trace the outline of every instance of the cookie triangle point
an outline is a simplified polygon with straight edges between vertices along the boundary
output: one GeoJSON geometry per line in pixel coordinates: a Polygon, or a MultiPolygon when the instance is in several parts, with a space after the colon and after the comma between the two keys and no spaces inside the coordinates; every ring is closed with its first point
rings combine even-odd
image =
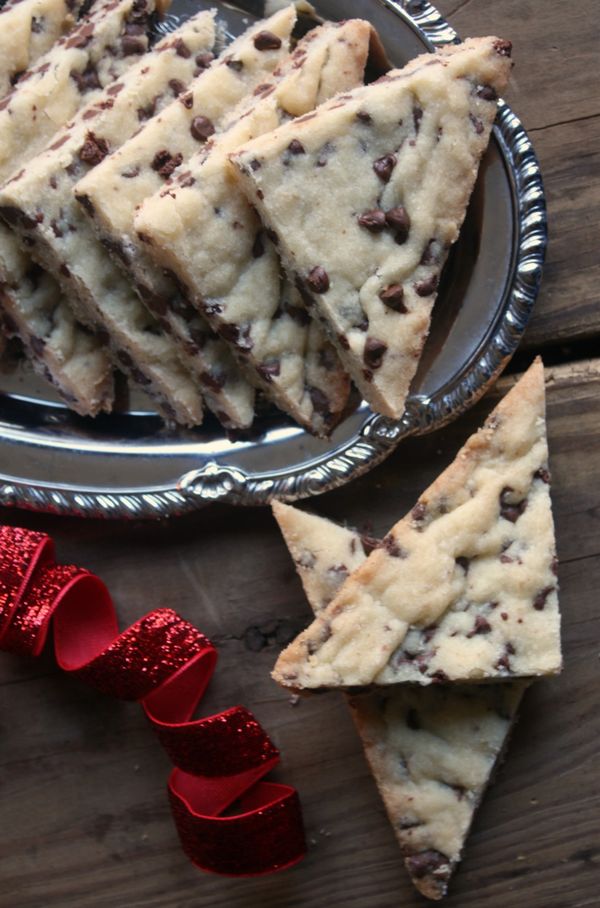
{"type": "Polygon", "coordinates": [[[427,489],[410,512],[395,525],[379,547],[349,576],[333,599],[309,627],[281,653],[272,675],[280,684],[294,689],[395,684],[401,682],[428,684],[443,681],[480,681],[555,674],[561,667],[560,634],[554,532],[550,500],[543,367],[539,358],[492,412],[481,429],[469,438],[452,463],[427,489]]]}
{"type": "MultiPolygon", "coordinates": [[[[439,900],[445,895],[451,877],[461,857],[471,823],[494,770],[503,754],[527,680],[490,685],[394,686],[347,698],[373,775],[404,858],[405,865],[415,887],[428,898],[439,900]]],[[[359,533],[284,504],[274,503],[273,511],[302,582],[308,601],[316,615],[324,609],[347,574],[367,560],[359,533]]]]}

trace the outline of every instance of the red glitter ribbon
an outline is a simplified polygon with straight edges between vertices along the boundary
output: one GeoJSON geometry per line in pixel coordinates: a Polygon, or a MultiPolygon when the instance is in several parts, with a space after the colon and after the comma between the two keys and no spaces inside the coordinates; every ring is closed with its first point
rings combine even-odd
{"type": "Polygon", "coordinates": [[[279,753],[249,710],[239,706],[200,720],[190,719],[214,671],[218,653],[207,638],[168,607],[154,610],[119,635],[115,610],[107,589],[99,578],[81,568],[55,564],[53,542],[47,535],[25,529],[0,526],[0,648],[21,655],[38,656],[45,643],[52,617],[56,660],[61,667],[104,693],[123,699],[139,701],[174,766],[167,788],[174,818],[184,852],[199,868],[221,874],[252,876],[273,872],[293,865],[305,855],[305,842],[300,805],[296,790],[286,785],[260,781],[279,761],[279,753]]]}

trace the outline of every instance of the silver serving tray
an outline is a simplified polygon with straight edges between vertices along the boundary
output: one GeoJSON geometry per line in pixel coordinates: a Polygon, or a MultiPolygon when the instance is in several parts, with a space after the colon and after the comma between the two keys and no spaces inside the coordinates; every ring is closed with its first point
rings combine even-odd
{"type": "MultiPolygon", "coordinates": [[[[396,421],[374,414],[360,401],[328,441],[315,439],[278,413],[268,410],[258,417],[251,436],[231,440],[210,417],[196,431],[167,427],[135,391],[121,412],[91,420],[71,414],[19,356],[6,355],[0,366],[0,504],[89,517],[165,517],[192,511],[211,501],[251,505],[267,504],[274,497],[292,500],[318,494],[350,481],[381,462],[403,438],[439,428],[471,406],[494,381],[512,356],[527,324],[538,292],[547,238],[545,202],[538,161],[519,119],[501,101],[492,141],[484,159],[463,229],[446,265],[427,345],[402,420],[396,421]]],[[[365,17],[377,28],[391,63],[400,66],[419,53],[458,40],[456,34],[429,3],[418,0],[317,0],[318,13],[326,19],[365,17]]],[[[218,3],[220,17],[231,35],[241,34],[251,19],[264,14],[264,0],[247,0],[236,4],[218,3]]],[[[206,4],[191,0],[175,0],[164,28],[175,24],[206,4]]]]}

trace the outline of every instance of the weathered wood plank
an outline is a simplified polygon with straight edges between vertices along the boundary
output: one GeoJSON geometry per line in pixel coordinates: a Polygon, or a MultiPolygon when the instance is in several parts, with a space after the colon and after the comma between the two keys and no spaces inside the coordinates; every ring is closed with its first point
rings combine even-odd
{"type": "Polygon", "coordinates": [[[598,115],[600,111],[596,74],[600,45],[600,24],[596,0],[581,0],[577,3],[566,4],[560,0],[504,0],[492,3],[487,0],[469,0],[461,3],[456,0],[439,0],[436,5],[462,37],[477,35],[496,34],[512,41],[515,69],[506,98],[530,130],[598,115]]]}
{"type": "MultiPolygon", "coordinates": [[[[84,564],[102,575],[114,595],[124,625],[158,604],[170,604],[214,638],[220,648],[220,664],[201,711],[207,713],[241,702],[253,710],[282,750],[283,764],[274,776],[298,786],[310,841],[308,859],[290,872],[259,880],[234,880],[201,874],[188,864],[178,846],[163,790],[169,765],[136,706],[106,699],[56,671],[48,654],[33,664],[2,653],[0,660],[2,843],[0,854],[1,903],[14,908],[193,907],[290,908],[319,905],[371,908],[423,905],[406,880],[395,842],[342,698],[335,693],[306,699],[294,707],[268,677],[279,647],[270,636],[261,652],[250,651],[243,642],[246,629],[279,621],[280,632],[294,632],[309,620],[309,611],[284,544],[268,511],[214,508],[184,520],[140,525],[87,522],[9,511],[2,513],[3,521],[48,530],[56,537],[60,559],[84,564]]],[[[559,556],[566,667],[562,677],[536,684],[528,696],[505,763],[482,808],[447,908],[505,908],[527,893],[526,908],[585,908],[597,904],[599,779],[595,757],[600,729],[600,696],[597,683],[600,625],[597,604],[600,568],[600,360],[548,370],[548,418],[559,556]]],[[[467,415],[440,432],[407,442],[376,472],[306,505],[316,512],[382,533],[407,509],[489,411],[498,395],[493,393],[467,415]]],[[[500,381],[503,392],[513,379],[500,381]]]]}
{"type": "Polygon", "coordinates": [[[505,0],[491,4],[486,0],[440,0],[438,6],[462,37],[494,33],[510,39],[514,46],[515,69],[506,98],[529,131],[541,163],[547,195],[550,241],[541,292],[522,346],[529,349],[593,338],[600,338],[600,258],[597,253],[600,230],[600,98],[597,82],[598,61],[600,57],[600,18],[595,0],[566,5],[560,0],[505,0]]]}

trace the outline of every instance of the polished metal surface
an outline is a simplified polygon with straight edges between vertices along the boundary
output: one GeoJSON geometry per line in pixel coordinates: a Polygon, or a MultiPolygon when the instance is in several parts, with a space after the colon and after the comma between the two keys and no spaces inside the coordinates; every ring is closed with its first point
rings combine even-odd
{"type": "MultiPolygon", "coordinates": [[[[8,354],[0,365],[0,504],[89,517],[151,518],[182,514],[214,501],[246,505],[266,504],[274,497],[290,500],[304,498],[340,486],[377,465],[405,436],[435,430],[471,406],[497,377],[515,350],[530,317],[539,286],[547,238],[544,194],[537,158],[519,120],[505,103],[500,102],[493,138],[482,165],[464,226],[445,267],[430,334],[403,418],[397,422],[375,414],[360,401],[328,442],[311,437],[280,414],[268,409],[257,418],[255,428],[245,438],[229,439],[209,416],[200,429],[186,430],[165,426],[145,399],[134,391],[118,413],[91,420],[72,415],[20,358],[8,354]]],[[[425,49],[457,41],[456,34],[429,3],[419,0],[320,0],[316,5],[321,17],[335,19],[357,16],[368,18],[378,30],[391,63],[400,66],[425,49]]],[[[245,0],[236,4],[217,4],[229,35],[239,34],[264,8],[263,0],[245,0]]],[[[174,24],[200,7],[214,4],[175,0],[167,23],[174,24]]]]}

